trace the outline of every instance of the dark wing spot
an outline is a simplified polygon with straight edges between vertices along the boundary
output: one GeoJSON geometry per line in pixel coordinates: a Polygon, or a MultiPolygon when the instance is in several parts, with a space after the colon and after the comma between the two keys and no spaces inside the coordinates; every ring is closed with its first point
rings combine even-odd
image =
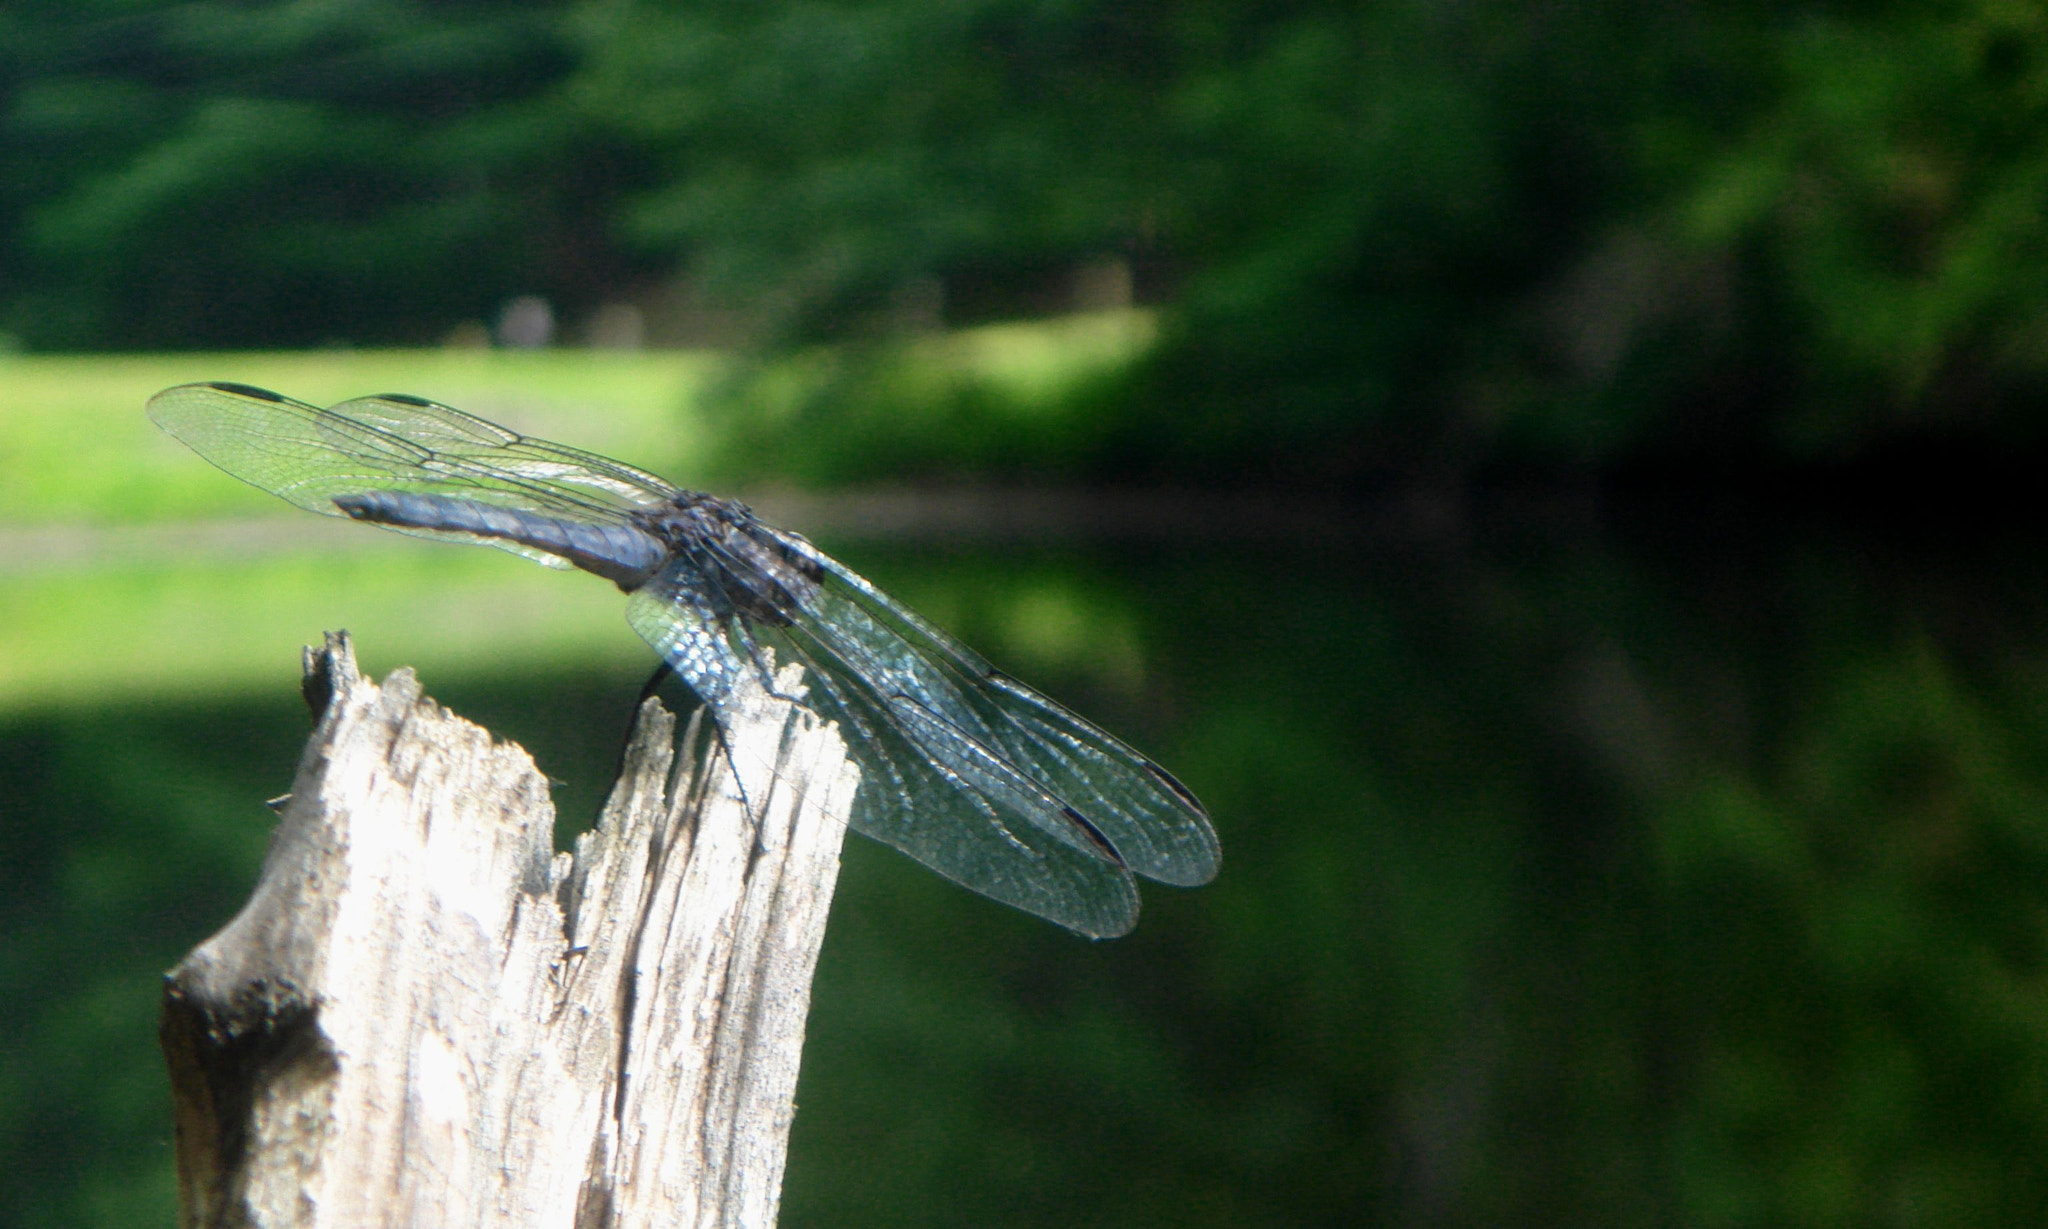
{"type": "Polygon", "coordinates": [[[1195,797],[1192,792],[1162,767],[1148,759],[1142,762],[1146,770],[1176,795],[1198,814],[1207,815],[1206,809],[1195,797]]]}
{"type": "Polygon", "coordinates": [[[1071,806],[1064,806],[1063,812],[1067,818],[1083,830],[1105,858],[1121,867],[1126,865],[1121,855],[1098,828],[1082,814],[1071,806]]]}
{"type": "Polygon", "coordinates": [[[220,391],[275,403],[287,403],[289,399],[273,391],[235,382],[209,382],[207,387],[220,391]]]}
{"type": "Polygon", "coordinates": [[[393,393],[379,394],[379,399],[419,407],[431,407],[438,404],[427,399],[411,394],[393,393]]]}

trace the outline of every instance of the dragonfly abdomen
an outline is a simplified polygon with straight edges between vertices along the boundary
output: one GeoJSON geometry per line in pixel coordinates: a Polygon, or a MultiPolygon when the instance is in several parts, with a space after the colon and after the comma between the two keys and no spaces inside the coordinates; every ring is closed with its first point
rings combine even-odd
{"type": "Polygon", "coordinates": [[[334,497],[334,504],[353,519],[397,528],[464,533],[478,537],[511,541],[554,555],[580,568],[610,580],[629,593],[647,581],[666,558],[669,551],[659,539],[630,525],[606,525],[558,519],[535,513],[449,497],[376,490],[334,497]]]}

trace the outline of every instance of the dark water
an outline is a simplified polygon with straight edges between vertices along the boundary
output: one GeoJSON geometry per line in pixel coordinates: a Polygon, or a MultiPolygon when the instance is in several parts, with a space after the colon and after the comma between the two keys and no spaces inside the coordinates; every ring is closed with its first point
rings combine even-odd
{"type": "MultiPolygon", "coordinates": [[[[1154,753],[1210,804],[1225,844],[1223,876],[1198,892],[1150,888],[1136,935],[1094,945],[958,890],[881,847],[851,839],[817,993],[786,1195],[785,1225],[2013,1224],[2048,1205],[2048,716],[2048,567],[2023,533],[1879,530],[1671,505],[1580,517],[1480,515],[1445,533],[1398,538],[966,553],[846,551],[847,559],[1020,674],[1154,753]]],[[[168,1110],[153,1039],[157,976],[235,910],[253,878],[269,823],[260,801],[287,789],[308,718],[285,689],[243,706],[74,711],[17,717],[0,734],[0,913],[8,934],[0,974],[0,1223],[162,1225],[170,1220],[168,1110]]],[[[533,749],[574,821],[594,814],[638,679],[556,667],[522,675],[425,681],[431,694],[533,749]]]]}

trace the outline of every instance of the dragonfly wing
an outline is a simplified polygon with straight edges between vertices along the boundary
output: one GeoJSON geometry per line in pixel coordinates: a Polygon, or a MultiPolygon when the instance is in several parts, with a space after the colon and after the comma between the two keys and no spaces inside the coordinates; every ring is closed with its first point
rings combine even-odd
{"type": "Polygon", "coordinates": [[[426,466],[437,475],[504,493],[503,505],[538,511],[579,509],[586,520],[601,512],[616,514],[659,507],[677,494],[677,489],[659,476],[612,459],[566,445],[525,436],[465,412],[416,397],[390,394],[348,401],[324,413],[425,447],[432,455],[426,466]],[[517,503],[522,499],[533,499],[555,507],[517,503]]]}
{"type": "MultiPolygon", "coordinates": [[[[655,476],[596,455],[519,435],[482,419],[422,399],[398,395],[362,398],[324,409],[249,386],[216,383],[176,386],[152,397],[146,409],[156,423],[224,471],[300,507],[327,515],[342,515],[335,498],[381,491],[465,501],[576,522],[615,526],[627,524],[631,511],[661,506],[676,490],[655,476]]],[[[422,537],[495,546],[559,568],[569,565],[557,556],[521,543],[447,529],[385,524],[381,526],[422,537]]]]}
{"type": "Polygon", "coordinates": [[[821,642],[816,652],[888,682],[883,689],[899,692],[936,718],[918,728],[918,741],[928,744],[959,740],[975,745],[972,754],[997,757],[1085,818],[1085,839],[1104,839],[1133,873],[1162,882],[1190,887],[1213,880],[1220,862],[1220,845],[1205,810],[1189,790],[1153,761],[1040,693],[998,671],[978,655],[831,558],[795,538],[821,569],[824,582],[801,629],[821,642]]]}
{"type": "Polygon", "coordinates": [[[1133,879],[1104,842],[1072,834],[1081,822],[1061,801],[974,742],[943,731],[944,718],[907,698],[876,689],[872,675],[837,655],[801,622],[782,628],[720,612],[734,609],[707,571],[680,557],[628,598],[628,620],[722,721],[740,674],[794,661],[804,665],[805,706],[838,725],[850,756],[862,773],[849,823],[855,830],[892,846],[974,891],[1094,937],[1122,935],[1135,925],[1139,901],[1133,879]]]}
{"type": "Polygon", "coordinates": [[[990,749],[949,729],[942,717],[904,695],[884,695],[833,655],[827,643],[796,626],[756,629],[767,642],[780,646],[784,657],[806,663],[807,705],[839,725],[862,776],[850,823],[857,831],[893,846],[941,874],[977,892],[1094,938],[1126,934],[1136,923],[1140,903],[1134,880],[1109,846],[1087,832],[1085,819],[990,749]]]}
{"type": "Polygon", "coordinates": [[[627,618],[630,626],[653,647],[722,725],[729,724],[735,690],[747,669],[752,668],[731,634],[732,616],[718,613],[732,608],[710,589],[706,576],[686,559],[678,556],[627,597],[627,618]]]}

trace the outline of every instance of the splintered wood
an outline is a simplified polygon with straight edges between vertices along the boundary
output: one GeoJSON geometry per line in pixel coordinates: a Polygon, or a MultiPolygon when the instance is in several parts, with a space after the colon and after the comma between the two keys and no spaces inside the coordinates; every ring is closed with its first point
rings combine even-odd
{"type": "Polygon", "coordinates": [[[857,779],[835,731],[795,704],[759,689],[701,767],[679,761],[673,717],[649,700],[598,828],[578,839],[575,855],[552,853],[553,812],[544,780],[524,751],[439,708],[405,669],[378,684],[359,676],[345,635],[307,657],[308,695],[325,703],[252,899],[227,927],[193,951],[167,978],[162,1034],[175,1096],[182,1226],[771,1226],[775,1220],[809,992],[857,779]]]}

